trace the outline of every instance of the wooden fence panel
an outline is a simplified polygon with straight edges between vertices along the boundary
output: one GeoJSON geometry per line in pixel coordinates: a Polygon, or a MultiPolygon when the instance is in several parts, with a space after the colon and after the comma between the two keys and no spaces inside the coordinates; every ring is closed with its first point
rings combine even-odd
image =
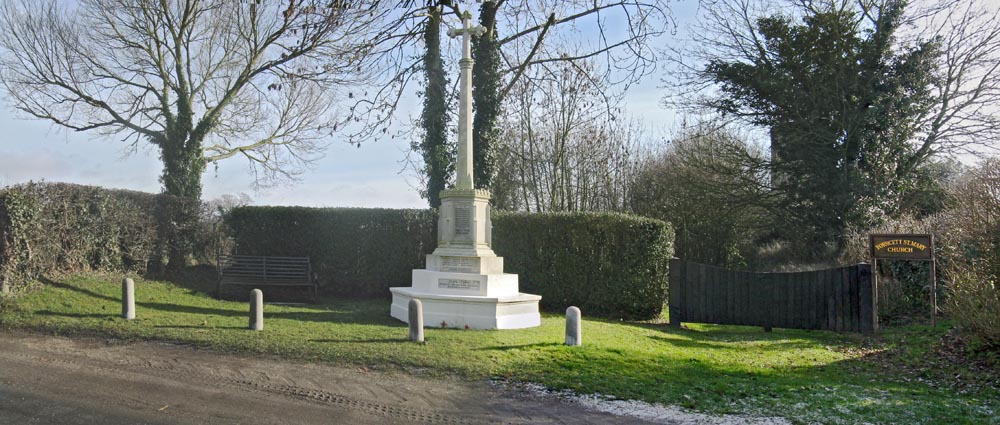
{"type": "Polygon", "coordinates": [[[670,263],[669,292],[669,312],[671,325],[679,326],[681,322],[692,322],[806,329],[816,329],[857,332],[873,332],[878,329],[874,286],[871,277],[871,267],[866,264],[809,272],[783,273],[760,273],[729,270],[672,258],[670,263]]]}

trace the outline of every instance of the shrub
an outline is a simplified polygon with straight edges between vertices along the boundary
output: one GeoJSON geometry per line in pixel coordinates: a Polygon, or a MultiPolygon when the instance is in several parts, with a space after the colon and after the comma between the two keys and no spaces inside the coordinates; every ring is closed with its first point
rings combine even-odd
{"type": "Polygon", "coordinates": [[[587,315],[618,318],[649,319],[659,316],[667,299],[667,275],[669,259],[673,256],[673,231],[670,225],[659,220],[612,213],[498,213],[494,219],[494,251],[505,258],[505,271],[519,274],[521,291],[542,295],[542,309],[558,311],[572,305],[580,307],[587,315]]]}
{"type": "Polygon", "coordinates": [[[952,189],[955,207],[947,213],[950,225],[949,234],[957,242],[953,243],[956,254],[952,265],[947,268],[948,275],[953,279],[945,309],[953,316],[960,327],[993,348],[1000,349],[1000,297],[997,284],[1000,279],[1000,195],[1000,160],[991,158],[965,175],[952,189]]]}
{"type": "Polygon", "coordinates": [[[230,211],[225,220],[235,240],[236,253],[244,255],[287,256],[308,256],[325,292],[337,295],[353,297],[389,297],[389,286],[410,286],[412,270],[425,267],[425,256],[436,247],[435,216],[431,210],[404,210],[347,208],[263,207],[238,207],[230,211]]]}
{"type": "Polygon", "coordinates": [[[0,283],[8,293],[22,292],[30,288],[30,284],[43,274],[58,271],[95,270],[144,272],[157,247],[156,221],[153,214],[157,201],[155,195],[136,192],[107,190],[94,187],[63,184],[30,183],[3,189],[0,193],[0,283]]]}
{"type": "Polygon", "coordinates": [[[742,141],[735,135],[703,127],[696,127],[675,140],[664,153],[650,158],[644,163],[631,189],[632,211],[643,216],[664,220],[675,226],[677,256],[688,260],[729,268],[747,268],[755,265],[755,244],[771,220],[767,212],[769,196],[763,189],[767,187],[767,175],[762,152],[742,141]]]}
{"type": "Polygon", "coordinates": [[[963,264],[950,270],[948,274],[950,282],[949,296],[944,306],[958,324],[967,332],[975,336],[984,347],[1000,350],[1000,287],[996,276],[979,267],[969,266],[963,264]]]}

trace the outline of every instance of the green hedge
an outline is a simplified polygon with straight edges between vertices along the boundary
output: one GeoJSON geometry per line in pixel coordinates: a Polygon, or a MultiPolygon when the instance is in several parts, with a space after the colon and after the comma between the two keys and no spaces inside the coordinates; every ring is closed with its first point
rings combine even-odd
{"type": "Polygon", "coordinates": [[[220,235],[202,202],[166,195],[61,183],[29,183],[0,189],[0,291],[15,295],[29,289],[44,274],[84,270],[133,273],[163,273],[168,252],[184,253],[174,265],[179,271],[193,259],[203,262],[214,258],[220,235]]]}
{"type": "Polygon", "coordinates": [[[669,224],[658,220],[620,214],[596,213],[507,213],[494,216],[494,251],[504,258],[506,272],[519,274],[520,291],[542,295],[542,308],[551,311],[559,311],[571,305],[578,306],[587,316],[636,319],[651,319],[659,316],[667,299],[669,259],[673,256],[674,232],[669,224]]]}
{"type": "MultiPolygon", "coordinates": [[[[673,252],[673,232],[669,224],[656,220],[618,214],[575,213],[571,214],[495,214],[494,221],[494,251],[505,257],[506,271],[519,274],[521,291],[543,295],[542,307],[554,312],[575,304],[592,316],[646,319],[658,316],[666,300],[668,261],[673,252]]],[[[428,210],[352,209],[328,209],[293,207],[240,207],[230,212],[226,221],[233,234],[239,255],[309,256],[325,292],[348,297],[389,297],[388,287],[411,285],[411,270],[425,267],[425,256],[436,248],[435,213],[428,210]]]]}
{"type": "Polygon", "coordinates": [[[240,207],[232,210],[226,217],[226,222],[235,240],[236,253],[244,255],[289,256],[308,256],[324,291],[335,295],[353,297],[389,297],[389,286],[410,286],[412,270],[425,267],[425,256],[435,248],[434,215],[430,210],[404,210],[347,208],[263,207],[240,207]]]}
{"type": "Polygon", "coordinates": [[[53,183],[30,183],[0,189],[0,285],[5,293],[14,294],[23,292],[43,274],[61,271],[94,270],[144,272],[158,245],[155,211],[159,209],[161,202],[157,195],[130,191],[108,190],[95,187],[53,183]]]}

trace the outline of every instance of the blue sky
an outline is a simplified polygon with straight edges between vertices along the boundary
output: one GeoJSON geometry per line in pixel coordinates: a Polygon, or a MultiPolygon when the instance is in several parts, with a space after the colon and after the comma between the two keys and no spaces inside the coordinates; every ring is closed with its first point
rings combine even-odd
{"type": "MultiPolygon", "coordinates": [[[[299,181],[256,190],[247,163],[235,158],[220,163],[217,170],[211,167],[203,177],[204,199],[212,199],[225,194],[248,193],[256,204],[322,206],[407,208],[425,208],[427,203],[417,193],[418,180],[411,170],[404,167],[410,140],[395,138],[365,143],[359,148],[332,139],[324,157],[301,175],[299,181]]],[[[32,181],[57,181],[159,193],[161,187],[158,180],[161,170],[157,151],[140,146],[138,152],[130,152],[128,144],[119,140],[104,138],[95,134],[69,132],[40,120],[26,119],[4,102],[0,104],[0,186],[32,181]]],[[[657,71],[632,88],[627,95],[625,106],[630,113],[643,119],[654,132],[672,125],[674,114],[660,106],[662,71],[657,71]]],[[[678,24],[683,27],[684,19],[692,15],[698,2],[691,0],[671,5],[678,24]]],[[[412,94],[400,110],[397,121],[408,122],[408,116],[419,115],[418,100],[412,94]]],[[[669,34],[657,43],[667,43],[678,36],[669,34]]],[[[457,78],[458,69],[454,69],[453,77],[457,78]]]]}

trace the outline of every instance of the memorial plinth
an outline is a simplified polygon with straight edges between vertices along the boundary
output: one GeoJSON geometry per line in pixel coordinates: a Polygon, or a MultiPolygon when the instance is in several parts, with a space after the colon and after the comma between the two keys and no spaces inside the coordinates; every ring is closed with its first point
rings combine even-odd
{"type": "Polygon", "coordinates": [[[456,169],[456,188],[442,191],[438,227],[438,245],[435,251],[427,256],[426,269],[413,270],[411,287],[390,287],[393,298],[391,313],[393,317],[405,322],[409,321],[408,308],[410,299],[418,299],[422,302],[424,325],[431,327],[442,327],[488,329],[513,329],[540,326],[539,303],[541,296],[518,292],[518,275],[503,273],[503,259],[495,254],[491,248],[492,228],[488,191],[475,189],[473,183],[471,96],[471,36],[484,33],[483,27],[470,27],[471,17],[467,12],[463,16],[463,28],[449,31],[451,37],[463,36],[463,55],[460,61],[461,75],[459,111],[458,151],[456,169]]]}
{"type": "Polygon", "coordinates": [[[438,248],[427,257],[427,269],[412,270],[412,287],[389,288],[393,295],[391,316],[406,322],[409,299],[420,299],[423,305],[424,322],[426,326],[483,329],[514,329],[538,326],[540,322],[539,307],[540,296],[518,292],[518,275],[503,273],[503,258],[496,255],[491,248],[492,230],[488,192],[481,190],[447,190],[442,192],[442,204],[439,210],[438,235],[438,248]]]}

